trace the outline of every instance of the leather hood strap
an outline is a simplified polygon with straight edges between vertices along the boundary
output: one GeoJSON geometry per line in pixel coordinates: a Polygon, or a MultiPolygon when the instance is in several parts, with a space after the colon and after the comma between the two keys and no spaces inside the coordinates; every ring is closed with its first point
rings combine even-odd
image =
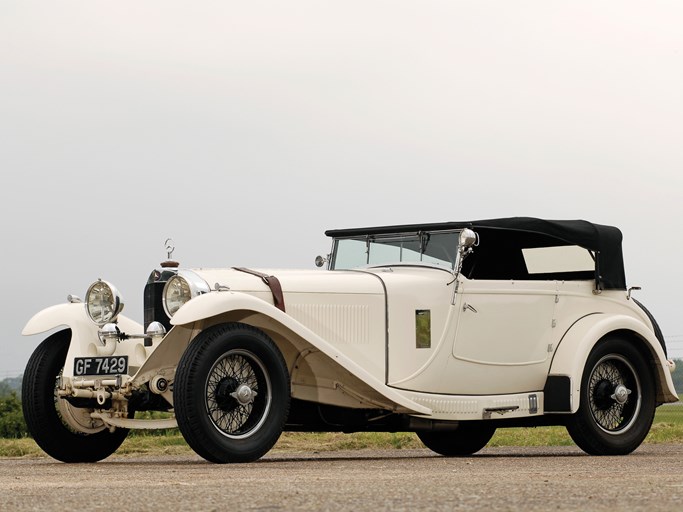
{"type": "Polygon", "coordinates": [[[285,306],[283,293],[281,285],[277,277],[243,267],[231,267],[235,270],[250,274],[259,277],[270,289],[273,296],[274,304],[277,308],[284,312],[285,312],[285,306]]]}

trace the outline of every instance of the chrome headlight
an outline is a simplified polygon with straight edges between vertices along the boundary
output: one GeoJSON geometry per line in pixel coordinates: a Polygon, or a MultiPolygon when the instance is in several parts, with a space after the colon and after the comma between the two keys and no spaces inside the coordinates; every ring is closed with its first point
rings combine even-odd
{"type": "Polygon", "coordinates": [[[114,322],[122,310],[124,305],[117,289],[111,284],[100,279],[91,285],[88,289],[85,298],[86,311],[91,320],[96,324],[101,326],[107,323],[114,322]]]}
{"type": "Polygon", "coordinates": [[[208,284],[192,272],[182,270],[178,274],[172,277],[166,282],[162,295],[162,300],[164,309],[168,317],[172,317],[186,302],[197,296],[210,291],[208,284]]]}

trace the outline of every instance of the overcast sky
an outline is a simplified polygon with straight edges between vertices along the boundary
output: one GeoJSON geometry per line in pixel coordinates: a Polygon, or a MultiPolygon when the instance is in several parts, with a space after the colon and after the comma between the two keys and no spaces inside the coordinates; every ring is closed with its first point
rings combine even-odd
{"type": "Polygon", "coordinates": [[[258,266],[312,268],[315,255],[330,251],[325,229],[371,225],[448,221],[523,215],[559,219],[581,218],[618,227],[623,231],[627,282],[644,288],[637,295],[657,317],[675,355],[683,358],[683,249],[683,4],[679,1],[326,1],[122,1],[116,2],[3,0],[0,6],[0,223],[3,293],[0,333],[0,378],[20,374],[41,336],[23,338],[19,333],[28,319],[42,308],[64,301],[68,293],[83,296],[90,282],[100,277],[114,282],[124,296],[127,316],[142,321],[142,291],[149,272],[165,258],[164,239],[172,236],[177,246],[174,256],[184,266],[258,266]]]}

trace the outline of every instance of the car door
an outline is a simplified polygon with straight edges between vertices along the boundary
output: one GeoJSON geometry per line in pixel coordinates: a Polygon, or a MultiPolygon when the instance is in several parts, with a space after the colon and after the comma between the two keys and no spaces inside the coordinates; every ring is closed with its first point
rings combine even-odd
{"type": "Polygon", "coordinates": [[[489,280],[471,281],[464,279],[460,284],[458,305],[459,309],[452,354],[454,359],[449,366],[449,373],[453,374],[451,390],[456,394],[503,394],[542,390],[550,361],[549,356],[552,351],[551,340],[554,326],[553,317],[557,294],[556,281],[531,281],[489,280]]]}

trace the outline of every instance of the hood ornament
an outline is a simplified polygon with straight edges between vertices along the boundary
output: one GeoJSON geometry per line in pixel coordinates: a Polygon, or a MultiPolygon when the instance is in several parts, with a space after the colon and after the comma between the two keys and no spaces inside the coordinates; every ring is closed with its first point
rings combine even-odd
{"type": "Polygon", "coordinates": [[[173,240],[171,238],[167,238],[164,243],[167,254],[167,260],[159,264],[163,268],[175,268],[179,267],[179,262],[172,260],[172,255],[175,249],[175,245],[173,240]]]}
{"type": "Polygon", "coordinates": [[[165,242],[164,241],[166,252],[167,250],[167,258],[170,260],[175,249],[174,241],[170,238],[167,238],[165,242]]]}

